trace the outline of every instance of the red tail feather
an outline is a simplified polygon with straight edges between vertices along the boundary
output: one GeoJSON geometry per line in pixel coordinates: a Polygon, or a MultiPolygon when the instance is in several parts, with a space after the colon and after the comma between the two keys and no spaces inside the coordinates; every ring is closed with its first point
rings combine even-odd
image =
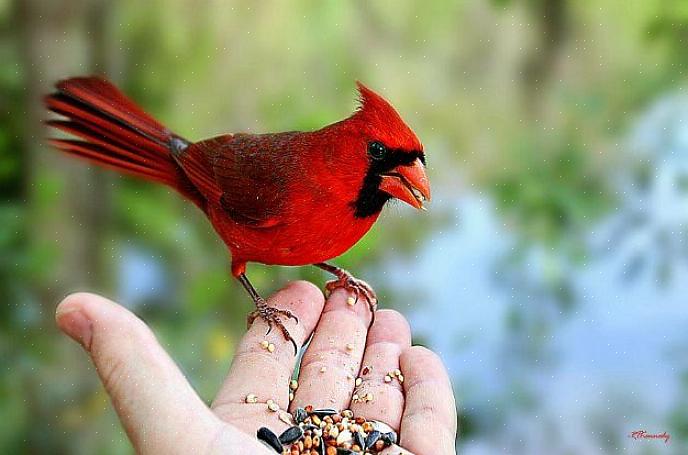
{"type": "Polygon", "coordinates": [[[51,139],[50,144],[65,152],[111,168],[146,179],[160,182],[175,188],[198,205],[203,207],[203,200],[171,155],[170,144],[172,140],[185,142],[139,108],[135,103],[124,96],[114,85],[98,77],[68,79],[57,84],[57,92],[46,97],[45,104],[50,110],[67,118],[69,120],[49,120],[47,124],[84,140],[51,139]]]}

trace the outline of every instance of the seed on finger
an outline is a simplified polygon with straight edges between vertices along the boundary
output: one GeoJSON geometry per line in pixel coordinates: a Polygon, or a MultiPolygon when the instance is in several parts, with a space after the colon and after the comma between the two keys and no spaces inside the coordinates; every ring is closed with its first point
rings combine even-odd
{"type": "Polygon", "coordinates": [[[347,299],[347,304],[350,306],[354,306],[356,302],[355,298],[351,296],[350,295],[347,299]]]}
{"type": "Polygon", "coordinates": [[[270,399],[266,401],[267,406],[268,410],[269,410],[272,412],[276,412],[280,409],[278,404],[271,399],[270,399]]]}
{"type": "Polygon", "coordinates": [[[245,399],[245,403],[257,403],[257,397],[255,394],[251,393],[250,393],[246,395],[245,399]]]}
{"type": "Polygon", "coordinates": [[[346,350],[350,352],[354,350],[354,345],[353,343],[349,343],[347,344],[346,345],[346,350]]]}
{"type": "Polygon", "coordinates": [[[385,375],[384,377],[384,381],[385,383],[389,383],[393,380],[392,379],[389,375],[385,375]]]}
{"type": "Polygon", "coordinates": [[[290,381],[289,388],[293,391],[297,390],[299,385],[297,380],[293,379],[290,381]]]}
{"type": "Polygon", "coordinates": [[[269,345],[269,342],[266,340],[261,340],[259,344],[263,349],[267,349],[269,345]]]}
{"type": "Polygon", "coordinates": [[[279,411],[278,416],[279,420],[289,425],[293,425],[293,419],[292,415],[288,412],[284,411],[279,411]]]}
{"type": "Polygon", "coordinates": [[[320,373],[325,373],[327,371],[327,367],[326,366],[322,366],[320,369],[320,373]]]}

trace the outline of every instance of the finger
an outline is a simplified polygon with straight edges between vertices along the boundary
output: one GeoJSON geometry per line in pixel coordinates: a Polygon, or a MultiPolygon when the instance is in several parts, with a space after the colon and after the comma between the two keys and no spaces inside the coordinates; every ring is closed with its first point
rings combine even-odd
{"type": "Polygon", "coordinates": [[[395,444],[387,448],[380,452],[379,451],[379,455],[414,455],[413,453],[395,444]]]}
{"type": "MultiPolygon", "coordinates": [[[[289,383],[296,362],[291,341],[285,340],[280,330],[273,330],[266,336],[268,325],[261,319],[256,319],[241,341],[229,372],[212,406],[215,413],[222,419],[244,428],[247,418],[260,418],[264,423],[270,414],[267,410],[266,400],[274,400],[281,409],[288,409],[289,383]],[[250,406],[246,404],[246,397],[250,394],[255,395],[258,402],[250,406]],[[263,340],[274,345],[273,353],[260,345],[263,340]]],[[[324,303],[322,292],[313,284],[303,281],[298,281],[289,284],[269,299],[268,304],[273,307],[291,310],[299,319],[298,324],[290,319],[282,320],[297,344],[302,345],[312,332],[320,316],[324,303]]]]}
{"type": "Polygon", "coordinates": [[[454,454],[457,423],[456,408],[452,388],[447,372],[438,356],[424,347],[414,346],[404,351],[400,356],[401,370],[405,377],[404,386],[406,402],[400,429],[400,445],[416,453],[454,454]]]}
{"type": "Polygon", "coordinates": [[[158,343],[149,328],[138,318],[122,307],[100,296],[83,293],[70,295],[59,304],[56,313],[56,321],[61,330],[80,343],[90,355],[106,390],[132,443],[139,453],[191,453],[207,448],[207,435],[219,431],[221,423],[209,410],[194,391],[174,363],[158,343]]]}
{"type": "Polygon", "coordinates": [[[292,410],[300,406],[312,405],[316,408],[328,408],[343,409],[348,407],[354,385],[354,381],[360,368],[371,314],[367,305],[359,303],[351,306],[347,301],[352,294],[340,288],[332,293],[327,302],[311,342],[303,357],[299,377],[299,386],[295,393],[295,398],[291,405],[292,410]]]}
{"type": "Polygon", "coordinates": [[[401,314],[392,310],[379,310],[376,315],[376,319],[369,332],[360,375],[361,385],[355,388],[351,408],[355,415],[362,415],[370,420],[381,420],[398,432],[404,405],[404,396],[402,388],[402,382],[405,378],[395,376],[393,372],[400,369],[399,358],[402,352],[411,346],[411,336],[409,324],[401,314]]]}

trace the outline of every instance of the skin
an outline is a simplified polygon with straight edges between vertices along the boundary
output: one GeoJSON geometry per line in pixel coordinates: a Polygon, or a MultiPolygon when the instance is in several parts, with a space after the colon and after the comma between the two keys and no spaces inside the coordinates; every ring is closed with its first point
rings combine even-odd
{"type": "Polygon", "coordinates": [[[365,305],[347,306],[347,291],[338,288],[326,301],[317,287],[309,282],[292,282],[268,300],[269,305],[292,310],[301,322],[286,321],[286,326],[300,345],[313,333],[313,339],[304,356],[294,402],[288,403],[288,385],[295,363],[292,345],[275,331],[266,337],[267,324],[257,319],[241,341],[228,374],[210,408],[203,402],[146,325],[128,310],[100,296],[84,293],[70,295],[57,307],[56,320],[61,330],[82,345],[92,360],[124,428],[138,453],[196,453],[275,454],[254,438],[257,428],[265,425],[278,434],[288,427],[269,411],[264,402],[271,397],[283,410],[311,404],[316,407],[349,408],[366,418],[384,421],[399,433],[400,445],[387,449],[384,454],[453,454],[456,434],[456,409],[449,377],[439,357],[425,348],[411,345],[410,328],[403,315],[391,310],[378,310],[375,322],[369,330],[370,314],[365,305]],[[357,376],[362,366],[372,367],[359,390],[373,393],[375,399],[366,403],[350,403],[355,383],[346,374],[357,376]],[[384,373],[399,367],[405,377],[404,383],[384,383],[384,373]],[[276,345],[275,353],[269,353],[258,345],[264,338],[276,345]],[[253,392],[262,403],[245,404],[244,397],[253,392]],[[353,351],[344,347],[349,343],[354,345],[353,351]]]}

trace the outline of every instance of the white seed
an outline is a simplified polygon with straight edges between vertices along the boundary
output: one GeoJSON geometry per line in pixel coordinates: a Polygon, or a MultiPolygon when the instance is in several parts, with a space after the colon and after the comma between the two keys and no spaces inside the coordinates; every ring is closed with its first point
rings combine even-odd
{"type": "Polygon", "coordinates": [[[264,349],[267,349],[269,345],[269,342],[267,340],[263,340],[260,342],[260,346],[264,349]]]}
{"type": "Polygon", "coordinates": [[[292,425],[293,421],[291,414],[285,411],[280,411],[278,415],[278,418],[282,421],[288,425],[292,425]]]}
{"type": "Polygon", "coordinates": [[[372,401],[373,399],[373,394],[369,392],[368,394],[367,392],[366,398],[365,396],[366,401],[372,401]]]}
{"type": "Polygon", "coordinates": [[[359,400],[359,395],[357,394],[353,394],[352,399],[355,403],[356,402],[359,400]]]}
{"type": "Polygon", "coordinates": [[[397,378],[400,383],[403,383],[404,381],[404,376],[401,374],[399,374],[397,378]]]}
{"type": "Polygon", "coordinates": [[[327,367],[326,366],[322,366],[320,370],[321,373],[325,373],[327,371],[327,367]]]}
{"type": "Polygon", "coordinates": [[[348,343],[346,346],[346,350],[349,351],[353,351],[354,348],[354,344],[352,343],[348,343]]]}
{"type": "Polygon", "coordinates": [[[336,426],[332,426],[329,431],[329,433],[330,437],[335,438],[337,438],[339,434],[339,431],[337,427],[336,426]]]}
{"type": "Polygon", "coordinates": [[[297,380],[291,380],[289,386],[291,390],[295,390],[298,388],[298,384],[299,385],[297,380]]]}
{"type": "Polygon", "coordinates": [[[393,371],[393,375],[395,376],[399,376],[401,373],[402,372],[398,369],[396,369],[393,371]]]}
{"type": "Polygon", "coordinates": [[[359,378],[356,378],[355,382],[355,386],[357,387],[361,385],[362,383],[362,378],[358,377],[359,378]]]}
{"type": "Polygon", "coordinates": [[[350,296],[350,297],[347,298],[347,304],[350,306],[354,306],[355,302],[355,298],[350,296]]]}
{"type": "Polygon", "coordinates": [[[273,343],[269,343],[267,347],[267,350],[271,353],[275,351],[275,345],[273,343]]]}
{"type": "Polygon", "coordinates": [[[257,399],[256,395],[251,393],[251,394],[246,395],[245,400],[246,403],[257,403],[257,399]]]}
{"type": "Polygon", "coordinates": [[[289,401],[293,401],[294,399],[294,394],[295,393],[291,392],[289,394],[289,401]]]}
{"type": "MultiPolygon", "coordinates": [[[[336,436],[336,441],[338,445],[351,441],[353,437],[351,432],[348,430],[344,430],[340,432],[338,436],[336,436]]],[[[334,434],[333,436],[331,432],[330,435],[334,437],[334,434]]]]}
{"type": "Polygon", "coordinates": [[[389,375],[385,375],[384,378],[384,382],[386,383],[390,383],[392,379],[389,375]]]}
{"type": "Polygon", "coordinates": [[[280,409],[278,404],[271,400],[269,400],[267,404],[268,409],[273,412],[277,412],[280,409]]]}

